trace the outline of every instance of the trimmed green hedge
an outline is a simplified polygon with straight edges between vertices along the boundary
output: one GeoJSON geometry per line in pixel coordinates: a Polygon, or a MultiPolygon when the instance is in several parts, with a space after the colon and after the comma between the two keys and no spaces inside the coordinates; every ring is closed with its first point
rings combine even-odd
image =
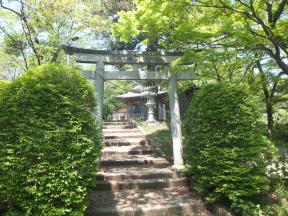
{"type": "Polygon", "coordinates": [[[92,87],[79,73],[75,68],[53,64],[51,65],[44,65],[33,69],[4,88],[0,102],[0,204],[6,215],[83,215],[87,204],[87,191],[95,185],[95,174],[97,167],[97,159],[100,153],[101,143],[100,129],[98,128],[93,116],[94,107],[96,103],[92,87]]]}
{"type": "Polygon", "coordinates": [[[184,124],[185,134],[185,155],[186,161],[189,166],[189,171],[192,176],[194,189],[204,197],[209,202],[229,202],[234,209],[242,215],[252,215],[256,212],[258,208],[255,203],[249,201],[251,197],[269,189],[269,182],[265,174],[265,160],[272,158],[273,149],[267,139],[263,135],[259,121],[262,114],[260,108],[260,104],[254,99],[249,90],[249,86],[229,83],[220,83],[218,84],[210,84],[200,89],[195,95],[186,115],[184,124]],[[250,211],[254,208],[255,212],[250,211]]]}

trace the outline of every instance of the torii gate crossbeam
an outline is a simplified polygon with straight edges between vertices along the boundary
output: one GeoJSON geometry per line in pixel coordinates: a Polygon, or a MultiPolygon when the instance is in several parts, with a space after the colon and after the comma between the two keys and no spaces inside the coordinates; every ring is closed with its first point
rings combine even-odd
{"type": "Polygon", "coordinates": [[[194,75],[191,73],[181,73],[173,74],[170,63],[181,57],[182,53],[149,52],[121,51],[116,51],[96,50],[77,48],[69,46],[63,46],[65,52],[70,55],[73,55],[77,63],[85,63],[96,64],[96,69],[93,75],[90,74],[84,71],[84,73],[88,79],[93,79],[97,98],[97,118],[100,124],[102,123],[103,98],[104,92],[104,80],[168,80],[168,87],[169,103],[171,118],[171,130],[173,149],[174,168],[179,169],[184,167],[183,155],[182,138],[181,122],[177,90],[177,80],[193,79],[194,75]],[[165,65],[168,69],[168,73],[165,73],[157,71],[105,71],[105,65],[119,65],[119,64],[142,65],[165,65]]]}

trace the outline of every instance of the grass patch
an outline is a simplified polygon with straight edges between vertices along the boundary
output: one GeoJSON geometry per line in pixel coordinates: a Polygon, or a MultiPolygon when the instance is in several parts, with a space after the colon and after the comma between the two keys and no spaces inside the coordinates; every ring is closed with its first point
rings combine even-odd
{"type": "Polygon", "coordinates": [[[167,123],[165,122],[153,125],[148,125],[143,121],[138,121],[137,123],[144,129],[147,134],[147,138],[153,141],[154,145],[155,146],[160,149],[160,150],[168,159],[172,159],[173,154],[172,141],[171,136],[171,132],[169,127],[167,123]]]}

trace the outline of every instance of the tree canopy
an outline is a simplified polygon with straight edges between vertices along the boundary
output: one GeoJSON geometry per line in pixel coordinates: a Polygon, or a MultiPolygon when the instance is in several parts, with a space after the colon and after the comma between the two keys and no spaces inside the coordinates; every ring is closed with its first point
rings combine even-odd
{"type": "Polygon", "coordinates": [[[8,54],[19,61],[22,61],[26,69],[34,65],[39,65],[51,62],[59,62],[63,61],[63,55],[62,46],[72,43],[76,43],[77,40],[84,41],[91,33],[91,31],[105,31],[105,21],[98,15],[93,13],[90,1],[67,0],[53,1],[36,0],[11,1],[0,0],[1,12],[2,21],[0,24],[0,29],[3,34],[4,32],[4,48],[7,54],[8,54]]]}
{"type": "MultiPolygon", "coordinates": [[[[275,93],[279,94],[278,86],[281,79],[287,79],[288,71],[288,40],[286,32],[288,25],[288,16],[287,18],[288,7],[287,0],[271,1],[260,0],[250,1],[239,0],[239,1],[224,0],[207,1],[203,0],[197,1],[177,1],[161,0],[157,1],[147,0],[135,0],[136,6],[134,10],[119,13],[119,21],[112,26],[112,32],[123,41],[130,41],[135,37],[141,35],[143,39],[142,43],[146,44],[157,43],[159,48],[170,50],[177,50],[186,51],[182,59],[191,59],[195,61],[195,72],[199,79],[222,81],[235,81],[253,83],[258,83],[263,93],[263,97],[266,104],[268,128],[267,133],[272,137],[273,117],[273,104],[275,93]]],[[[183,62],[179,59],[178,63],[183,62]]]]}

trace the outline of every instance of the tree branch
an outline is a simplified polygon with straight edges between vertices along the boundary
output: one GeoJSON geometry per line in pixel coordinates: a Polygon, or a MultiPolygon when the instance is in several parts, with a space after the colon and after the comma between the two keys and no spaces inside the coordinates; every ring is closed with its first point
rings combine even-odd
{"type": "Polygon", "coordinates": [[[270,100],[270,96],[269,91],[267,86],[268,84],[267,80],[265,76],[265,74],[262,67],[260,60],[258,59],[256,62],[257,67],[259,71],[261,79],[261,83],[262,87],[265,97],[265,98],[268,102],[270,100]]]}
{"type": "MultiPolygon", "coordinates": [[[[255,17],[254,19],[253,15],[246,11],[240,10],[234,9],[236,8],[231,7],[226,4],[221,0],[219,0],[220,3],[223,7],[232,11],[235,12],[242,14],[255,21],[255,17]]],[[[247,6],[246,4],[242,3],[243,4],[246,6],[247,6]]]]}
{"type": "Polygon", "coordinates": [[[269,21],[270,25],[273,23],[273,19],[272,4],[269,2],[267,1],[265,2],[266,6],[266,10],[268,18],[268,23],[269,21]]]}
{"type": "Polygon", "coordinates": [[[287,0],[282,0],[274,14],[273,13],[272,20],[273,21],[272,23],[273,29],[275,26],[277,21],[280,17],[285,7],[285,6],[288,2],[287,0]]]}
{"type": "Polygon", "coordinates": [[[4,0],[0,0],[0,5],[2,8],[7,10],[17,15],[17,16],[21,17],[21,14],[15,10],[13,10],[13,9],[6,6],[4,6],[3,1],[4,0]]]}
{"type": "Polygon", "coordinates": [[[278,86],[279,82],[279,78],[283,75],[285,74],[282,72],[281,72],[275,77],[277,78],[275,82],[274,80],[274,83],[272,87],[272,89],[270,93],[270,97],[272,98],[273,97],[276,90],[278,86]]]}

